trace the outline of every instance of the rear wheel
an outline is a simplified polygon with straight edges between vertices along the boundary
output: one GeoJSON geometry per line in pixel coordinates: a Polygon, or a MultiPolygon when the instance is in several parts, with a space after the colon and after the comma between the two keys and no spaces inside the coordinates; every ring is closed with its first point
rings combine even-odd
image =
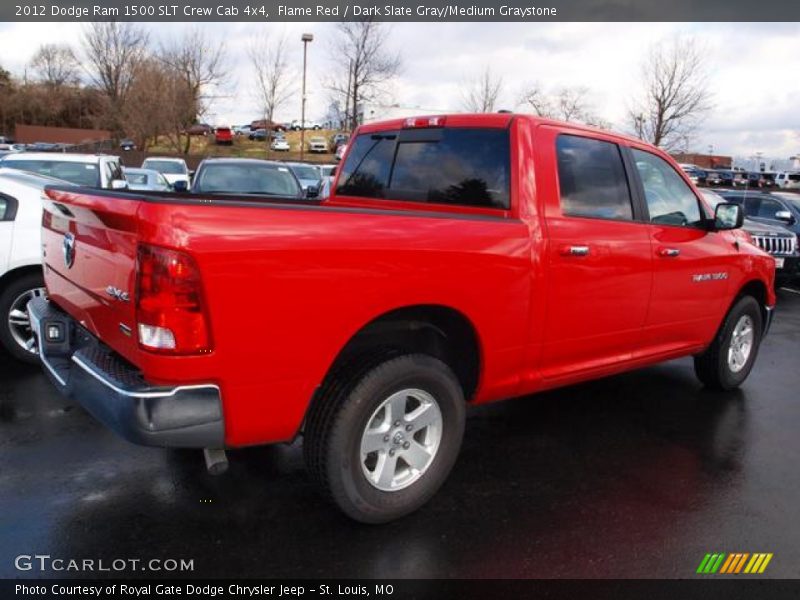
{"type": "Polygon", "coordinates": [[[360,374],[336,379],[313,407],[307,422],[304,452],[309,469],[334,502],[351,518],[366,523],[384,523],[413,512],[429,500],[441,486],[455,463],[463,435],[465,415],[465,401],[459,382],[445,363],[427,355],[413,354],[389,359],[360,374]]]}
{"type": "Polygon", "coordinates": [[[762,318],[760,304],[752,296],[744,296],[737,301],[731,309],[711,345],[705,352],[694,359],[695,371],[699,379],[709,388],[720,390],[731,390],[741,385],[750,373],[756,359],[762,335],[762,318]]]}
{"type": "Polygon", "coordinates": [[[11,280],[0,293],[0,315],[2,315],[2,325],[0,325],[0,342],[7,351],[16,359],[33,364],[38,362],[34,337],[27,311],[27,303],[35,297],[46,295],[42,275],[38,273],[30,273],[11,280]]]}

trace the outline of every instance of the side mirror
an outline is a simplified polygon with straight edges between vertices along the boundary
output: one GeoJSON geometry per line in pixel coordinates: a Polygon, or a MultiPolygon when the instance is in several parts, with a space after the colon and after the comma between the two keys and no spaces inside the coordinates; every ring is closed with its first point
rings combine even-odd
{"type": "Polygon", "coordinates": [[[178,180],[173,183],[173,189],[175,192],[184,193],[188,191],[188,183],[184,180],[178,180]]]}
{"type": "Polygon", "coordinates": [[[306,190],[306,198],[317,198],[319,194],[319,190],[318,187],[314,186],[308,186],[306,190]]]}
{"type": "Polygon", "coordinates": [[[714,226],[714,230],[719,231],[737,229],[742,227],[744,220],[744,214],[741,206],[734,203],[720,203],[715,207],[714,226]]]}
{"type": "Polygon", "coordinates": [[[794,223],[795,220],[793,216],[790,211],[784,210],[775,212],[775,218],[778,220],[783,221],[790,224],[794,223]]]}
{"type": "Polygon", "coordinates": [[[110,182],[110,188],[113,190],[124,190],[128,189],[128,182],[124,180],[120,179],[115,179],[110,182]]]}

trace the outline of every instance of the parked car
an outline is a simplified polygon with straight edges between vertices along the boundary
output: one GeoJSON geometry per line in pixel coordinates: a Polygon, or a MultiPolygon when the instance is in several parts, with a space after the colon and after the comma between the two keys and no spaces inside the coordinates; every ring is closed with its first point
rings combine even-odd
{"type": "Polygon", "coordinates": [[[132,151],[136,150],[136,146],[135,141],[129,138],[125,138],[120,141],[119,148],[124,151],[132,151]]]}
{"type": "Polygon", "coordinates": [[[776,186],[782,189],[800,189],[800,172],[779,172],[776,176],[776,186]]]}
{"type": "Polygon", "coordinates": [[[13,143],[0,143],[0,151],[8,153],[13,152],[20,152],[25,151],[26,147],[25,144],[13,143]]]}
{"type": "MultiPolygon", "coordinates": [[[[680,357],[694,357],[696,375],[708,388],[730,390],[742,385],[752,369],[775,306],[775,260],[752,244],[737,244],[742,209],[724,202],[706,219],[699,194],[668,154],[637,139],[520,114],[442,115],[372,123],[357,129],[330,198],[309,204],[298,197],[259,198],[189,194],[152,202],[125,191],[91,198],[68,190],[48,189],[43,234],[49,299],[37,298],[27,305],[46,372],[56,387],[128,440],[147,445],[204,448],[209,466],[225,465],[222,448],[291,441],[301,432],[309,471],[346,515],[363,522],[383,523],[415,511],[437,492],[456,461],[464,431],[466,407],[603,377],[680,357]],[[74,234],[77,251],[71,269],[63,267],[64,234],[74,234]],[[82,292],[113,285],[106,303],[82,292]],[[99,223],[89,221],[98,210],[106,217],[99,223]]],[[[526,468],[526,459],[502,448],[484,448],[485,452],[502,452],[510,473],[526,468]]],[[[213,189],[224,190],[248,177],[251,167],[225,178],[213,189]]]]}
{"type": "Polygon", "coordinates": [[[35,355],[36,347],[26,309],[29,299],[45,294],[42,270],[41,247],[42,197],[44,186],[54,184],[69,185],[65,182],[14,169],[0,168],[0,344],[12,357],[25,362],[34,363],[39,362],[35,355]]]}
{"type": "Polygon", "coordinates": [[[191,192],[198,194],[259,195],[298,198],[303,198],[304,194],[299,182],[291,170],[284,163],[254,159],[230,158],[208,158],[201,162],[197,170],[191,192]]]}
{"type": "Polygon", "coordinates": [[[330,144],[330,148],[335,152],[340,146],[346,144],[349,139],[349,134],[343,133],[337,133],[331,136],[330,144]]]}
{"type": "MultiPolygon", "coordinates": [[[[793,232],[782,225],[772,224],[764,220],[757,221],[749,217],[745,217],[741,231],[746,234],[745,240],[756,245],[760,248],[774,257],[776,262],[776,284],[781,285],[786,282],[794,280],[800,277],[800,251],[798,247],[798,236],[793,232]]],[[[723,195],[707,190],[703,192],[703,196],[708,203],[712,214],[718,204],[728,201],[723,195]]]]}
{"type": "Polygon", "coordinates": [[[187,135],[194,136],[207,136],[213,133],[213,128],[209,124],[205,123],[198,123],[189,127],[186,131],[187,135]]]}
{"type": "Polygon", "coordinates": [[[272,141],[270,145],[270,149],[274,151],[290,151],[290,145],[285,138],[277,138],[272,141]]]}
{"type": "Polygon", "coordinates": [[[76,185],[104,189],[123,189],[127,187],[127,183],[122,172],[119,157],[101,154],[41,153],[25,152],[6,155],[0,163],[3,167],[27,171],[69,182],[76,185]]]}
{"type": "Polygon", "coordinates": [[[694,166],[687,166],[681,165],[681,169],[685,172],[691,181],[696,185],[702,185],[706,183],[706,175],[705,171],[694,166]]]}
{"type": "Polygon", "coordinates": [[[308,151],[314,153],[328,153],[328,148],[327,143],[323,137],[311,137],[308,142],[308,151]]]}
{"type": "Polygon", "coordinates": [[[727,201],[735,203],[743,207],[745,216],[755,221],[785,228],[792,232],[795,236],[800,236],[800,198],[793,192],[757,192],[725,190],[719,192],[727,201]]]}
{"type": "Polygon", "coordinates": [[[314,121],[306,120],[304,128],[300,120],[295,120],[291,122],[291,129],[296,131],[300,131],[301,129],[310,130],[321,130],[323,126],[319,123],[314,121]]]}
{"type": "Polygon", "coordinates": [[[232,129],[233,133],[238,136],[241,135],[249,135],[251,129],[249,125],[239,125],[237,126],[233,126],[232,129]]]}
{"type": "Polygon", "coordinates": [[[175,187],[179,183],[187,187],[190,185],[191,173],[184,159],[172,157],[157,157],[149,157],[144,160],[141,166],[142,169],[149,169],[157,171],[163,175],[171,186],[175,187]]]}
{"type": "Polygon", "coordinates": [[[146,191],[171,191],[172,187],[169,182],[163,174],[153,169],[123,167],[123,172],[128,183],[129,190],[146,191]]]}
{"type": "Polygon", "coordinates": [[[718,186],[722,185],[722,178],[719,171],[713,170],[705,170],[706,178],[706,185],[711,186],[718,186]]]}
{"type": "Polygon", "coordinates": [[[341,161],[345,154],[347,150],[347,144],[341,144],[336,150],[335,154],[335,158],[337,161],[341,161]]]}
{"type": "Polygon", "coordinates": [[[750,172],[747,174],[748,186],[752,188],[767,188],[774,187],[775,183],[775,174],[767,172],[759,172],[750,172]]]}
{"type": "Polygon", "coordinates": [[[258,129],[265,129],[269,131],[286,131],[286,127],[283,123],[278,123],[265,119],[251,121],[250,128],[252,132],[258,129]]]}
{"type": "Polygon", "coordinates": [[[233,133],[230,127],[222,127],[217,127],[215,130],[215,143],[219,145],[233,145],[233,133]]]}
{"type": "Polygon", "coordinates": [[[263,128],[254,130],[248,135],[248,139],[255,141],[266,141],[268,137],[268,131],[263,128]]]}
{"type": "Polygon", "coordinates": [[[321,185],[321,175],[316,166],[306,163],[291,162],[286,164],[292,171],[298,179],[305,193],[309,193],[313,196],[319,193],[321,185]]]}

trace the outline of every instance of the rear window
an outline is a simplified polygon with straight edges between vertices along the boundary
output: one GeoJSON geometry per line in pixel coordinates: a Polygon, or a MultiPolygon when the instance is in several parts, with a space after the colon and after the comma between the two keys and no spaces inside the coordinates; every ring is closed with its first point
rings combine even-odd
{"type": "Polygon", "coordinates": [[[205,193],[224,193],[257,194],[284,196],[299,196],[300,190],[295,178],[287,167],[267,164],[242,163],[240,164],[209,164],[202,167],[197,180],[192,187],[192,192],[205,193]]]}
{"type": "Polygon", "coordinates": [[[143,164],[143,168],[152,169],[167,174],[186,174],[186,169],[183,164],[175,161],[151,160],[147,159],[143,164]]]}
{"type": "Polygon", "coordinates": [[[355,139],[339,179],[337,193],[342,195],[502,209],[510,208],[510,169],[509,138],[507,129],[488,129],[447,128],[396,131],[361,135],[355,139]]]}
{"type": "Polygon", "coordinates": [[[135,173],[125,172],[125,177],[128,182],[135,185],[148,185],[148,178],[146,174],[140,173],[135,173]]]}
{"type": "Polygon", "coordinates": [[[53,160],[16,160],[4,162],[4,166],[48,176],[66,181],[77,185],[91,187],[98,187],[100,182],[98,165],[91,163],[72,162],[53,160]]]}

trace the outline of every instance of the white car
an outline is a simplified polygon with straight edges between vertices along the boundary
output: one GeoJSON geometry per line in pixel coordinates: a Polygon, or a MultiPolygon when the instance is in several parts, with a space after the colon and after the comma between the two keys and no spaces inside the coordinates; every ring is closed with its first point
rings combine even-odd
{"type": "Polygon", "coordinates": [[[119,158],[116,156],[97,154],[47,153],[22,152],[6,155],[0,162],[0,166],[9,168],[22,170],[57,179],[81,186],[104,189],[127,189],[127,184],[122,171],[119,158]]]}
{"type": "Polygon", "coordinates": [[[148,157],[142,163],[141,168],[154,170],[160,172],[174,188],[176,182],[180,181],[185,182],[187,188],[189,187],[191,174],[184,159],[171,157],[148,157]]]}
{"type": "Polygon", "coordinates": [[[71,185],[66,182],[14,169],[0,168],[0,343],[11,355],[20,360],[32,363],[38,362],[35,354],[34,341],[26,309],[29,299],[45,293],[42,273],[41,244],[42,200],[43,190],[46,185],[71,185]]]}
{"type": "Polygon", "coordinates": [[[325,138],[321,137],[313,137],[309,139],[308,148],[309,152],[328,153],[328,147],[325,138]]]}
{"type": "Polygon", "coordinates": [[[270,145],[271,150],[276,151],[290,151],[290,145],[285,138],[275,138],[270,145]]]}
{"type": "Polygon", "coordinates": [[[775,178],[775,183],[777,187],[784,189],[800,189],[800,172],[779,172],[775,178]]]}

